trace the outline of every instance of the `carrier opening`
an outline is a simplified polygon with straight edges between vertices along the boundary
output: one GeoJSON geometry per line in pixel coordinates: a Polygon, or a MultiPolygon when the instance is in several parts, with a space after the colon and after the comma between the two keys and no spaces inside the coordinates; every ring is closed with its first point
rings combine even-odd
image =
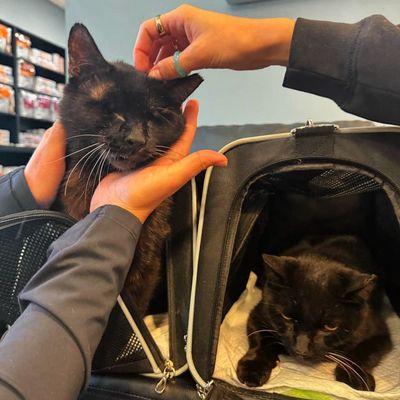
{"type": "Polygon", "coordinates": [[[394,345],[391,351],[377,368],[376,392],[358,392],[343,383],[336,382],[332,371],[326,373],[321,369],[297,365],[293,358],[283,356],[268,382],[260,389],[294,396],[299,387],[327,395],[329,399],[344,398],[348,399],[363,398],[361,393],[366,393],[366,398],[383,399],[400,398],[400,380],[398,376],[398,361],[400,354],[400,320],[398,316],[400,309],[400,272],[398,266],[400,259],[400,231],[399,227],[400,199],[390,183],[385,178],[359,166],[310,163],[284,166],[271,171],[260,172],[247,186],[237,201],[241,202],[241,213],[236,233],[223,310],[224,320],[221,329],[214,377],[242,387],[236,375],[237,362],[248,349],[246,326],[249,313],[260,300],[261,292],[259,288],[262,274],[258,269],[260,253],[265,253],[278,255],[298,242],[307,235],[353,235],[361,238],[367,245],[379,267],[379,275],[384,283],[387,299],[386,316],[394,345]]]}

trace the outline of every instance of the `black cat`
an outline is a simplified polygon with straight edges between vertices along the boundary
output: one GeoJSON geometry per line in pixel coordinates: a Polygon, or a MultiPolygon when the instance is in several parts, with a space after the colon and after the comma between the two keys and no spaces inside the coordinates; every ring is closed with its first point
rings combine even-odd
{"type": "Polygon", "coordinates": [[[376,270],[371,254],[363,242],[357,236],[312,237],[279,256],[263,255],[265,271],[265,283],[262,294],[262,299],[250,314],[247,327],[249,343],[249,350],[238,363],[237,374],[241,382],[253,387],[260,386],[267,382],[280,354],[287,354],[307,362],[334,361],[337,365],[335,371],[336,379],[347,384],[356,389],[374,391],[375,381],[371,371],[392,346],[387,326],[381,314],[383,291],[377,281],[377,276],[371,273],[376,270]]]}
{"type": "MultiPolygon", "coordinates": [[[[81,24],[75,24],[71,29],[68,42],[69,60],[69,82],[66,86],[60,109],[60,116],[67,135],[67,167],[65,177],[54,207],[63,211],[79,220],[89,213],[90,200],[98,183],[107,172],[132,170],[143,166],[164,154],[176,142],[183,132],[184,120],[181,110],[181,105],[203,80],[197,73],[186,78],[169,81],[160,81],[152,79],[137,71],[131,66],[122,62],[109,63],[104,59],[87,29],[81,24]]],[[[140,314],[144,315],[161,275],[164,242],[170,232],[169,220],[171,204],[170,198],[153,212],[144,224],[136,250],[132,266],[125,285],[132,295],[140,314]]]]}

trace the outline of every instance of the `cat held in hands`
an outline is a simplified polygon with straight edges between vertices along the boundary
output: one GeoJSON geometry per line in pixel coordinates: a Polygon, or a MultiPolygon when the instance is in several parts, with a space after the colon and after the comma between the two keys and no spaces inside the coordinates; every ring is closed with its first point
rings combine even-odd
{"type": "Polygon", "coordinates": [[[285,354],[306,363],[332,362],[336,364],[335,371],[336,380],[347,384],[356,390],[375,391],[375,381],[372,371],[392,346],[388,328],[381,312],[383,297],[383,290],[374,272],[376,268],[370,251],[361,239],[348,235],[311,237],[278,256],[263,254],[265,278],[262,291],[262,298],[250,314],[247,326],[249,349],[239,362],[237,368],[237,374],[240,381],[250,387],[259,387],[267,382],[280,354],[285,354]]]}
{"type": "MultiPolygon", "coordinates": [[[[135,170],[148,164],[167,153],[183,133],[185,124],[181,109],[182,104],[201,83],[203,78],[196,74],[180,79],[168,81],[161,81],[150,78],[145,74],[135,70],[133,66],[123,62],[106,62],[86,27],[81,24],[75,24],[70,31],[68,43],[69,67],[69,82],[66,86],[60,108],[60,118],[66,132],[67,139],[66,173],[54,207],[57,210],[62,211],[79,220],[89,213],[90,201],[98,183],[109,172],[135,170]]],[[[162,275],[164,244],[170,232],[171,199],[166,199],[149,217],[144,224],[136,249],[132,265],[124,287],[131,295],[140,315],[145,315],[150,301],[162,275]]]]}

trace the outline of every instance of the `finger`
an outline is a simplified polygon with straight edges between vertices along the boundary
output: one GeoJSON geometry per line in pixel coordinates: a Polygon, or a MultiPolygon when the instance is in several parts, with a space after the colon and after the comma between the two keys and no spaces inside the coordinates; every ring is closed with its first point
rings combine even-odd
{"type": "Polygon", "coordinates": [[[66,140],[66,133],[60,121],[56,121],[53,126],[46,130],[42,139],[34,153],[33,158],[35,157],[44,161],[49,162],[58,159],[62,159],[62,162],[64,162],[63,158],[65,154],[66,140]]]}
{"type": "Polygon", "coordinates": [[[184,111],[184,117],[186,121],[185,125],[185,129],[182,135],[178,140],[165,154],[165,155],[158,159],[153,162],[153,165],[162,166],[166,166],[178,161],[186,156],[189,152],[194,139],[197,126],[197,120],[199,108],[199,104],[197,100],[192,99],[187,102],[184,111]]]}
{"type": "Polygon", "coordinates": [[[210,150],[201,150],[187,156],[181,160],[169,166],[164,173],[166,173],[169,177],[167,180],[169,185],[168,190],[168,195],[172,194],[192,178],[204,170],[211,166],[226,167],[228,163],[227,159],[223,154],[210,150]]]}
{"type": "Polygon", "coordinates": [[[135,68],[139,71],[147,72],[151,69],[153,65],[150,60],[151,54],[153,47],[154,42],[160,39],[159,33],[157,31],[155,23],[154,18],[152,18],[147,20],[140,26],[138,35],[135,44],[133,53],[134,59],[135,68]]]}
{"type": "Polygon", "coordinates": [[[196,133],[197,125],[199,110],[199,102],[194,99],[190,99],[186,104],[184,110],[183,115],[185,119],[185,129],[182,135],[176,143],[170,149],[185,156],[189,153],[196,133]]]}
{"type": "MultiPolygon", "coordinates": [[[[192,71],[202,68],[202,62],[201,55],[202,53],[196,50],[197,45],[194,43],[192,43],[180,53],[179,62],[183,70],[188,74],[192,71]]],[[[180,76],[176,69],[172,55],[159,61],[149,72],[149,76],[156,79],[167,80],[179,78],[180,76]]]]}
{"type": "Polygon", "coordinates": [[[160,48],[156,58],[155,59],[154,64],[156,64],[161,61],[161,60],[170,56],[175,52],[175,48],[173,43],[171,42],[164,45],[160,48]]]}

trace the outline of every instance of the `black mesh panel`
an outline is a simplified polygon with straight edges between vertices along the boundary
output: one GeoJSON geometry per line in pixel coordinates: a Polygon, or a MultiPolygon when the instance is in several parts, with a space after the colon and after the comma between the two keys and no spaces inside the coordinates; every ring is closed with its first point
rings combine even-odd
{"type": "MultiPolygon", "coordinates": [[[[57,218],[54,213],[50,213],[46,217],[34,211],[29,215],[23,213],[0,219],[0,334],[6,329],[7,325],[12,325],[20,314],[18,295],[30,279],[46,261],[49,246],[74,223],[60,214],[57,218]]],[[[119,306],[115,306],[111,314],[109,323],[94,359],[94,368],[100,370],[116,370],[116,372],[152,372],[149,362],[138,339],[134,334],[119,306]]]]}

